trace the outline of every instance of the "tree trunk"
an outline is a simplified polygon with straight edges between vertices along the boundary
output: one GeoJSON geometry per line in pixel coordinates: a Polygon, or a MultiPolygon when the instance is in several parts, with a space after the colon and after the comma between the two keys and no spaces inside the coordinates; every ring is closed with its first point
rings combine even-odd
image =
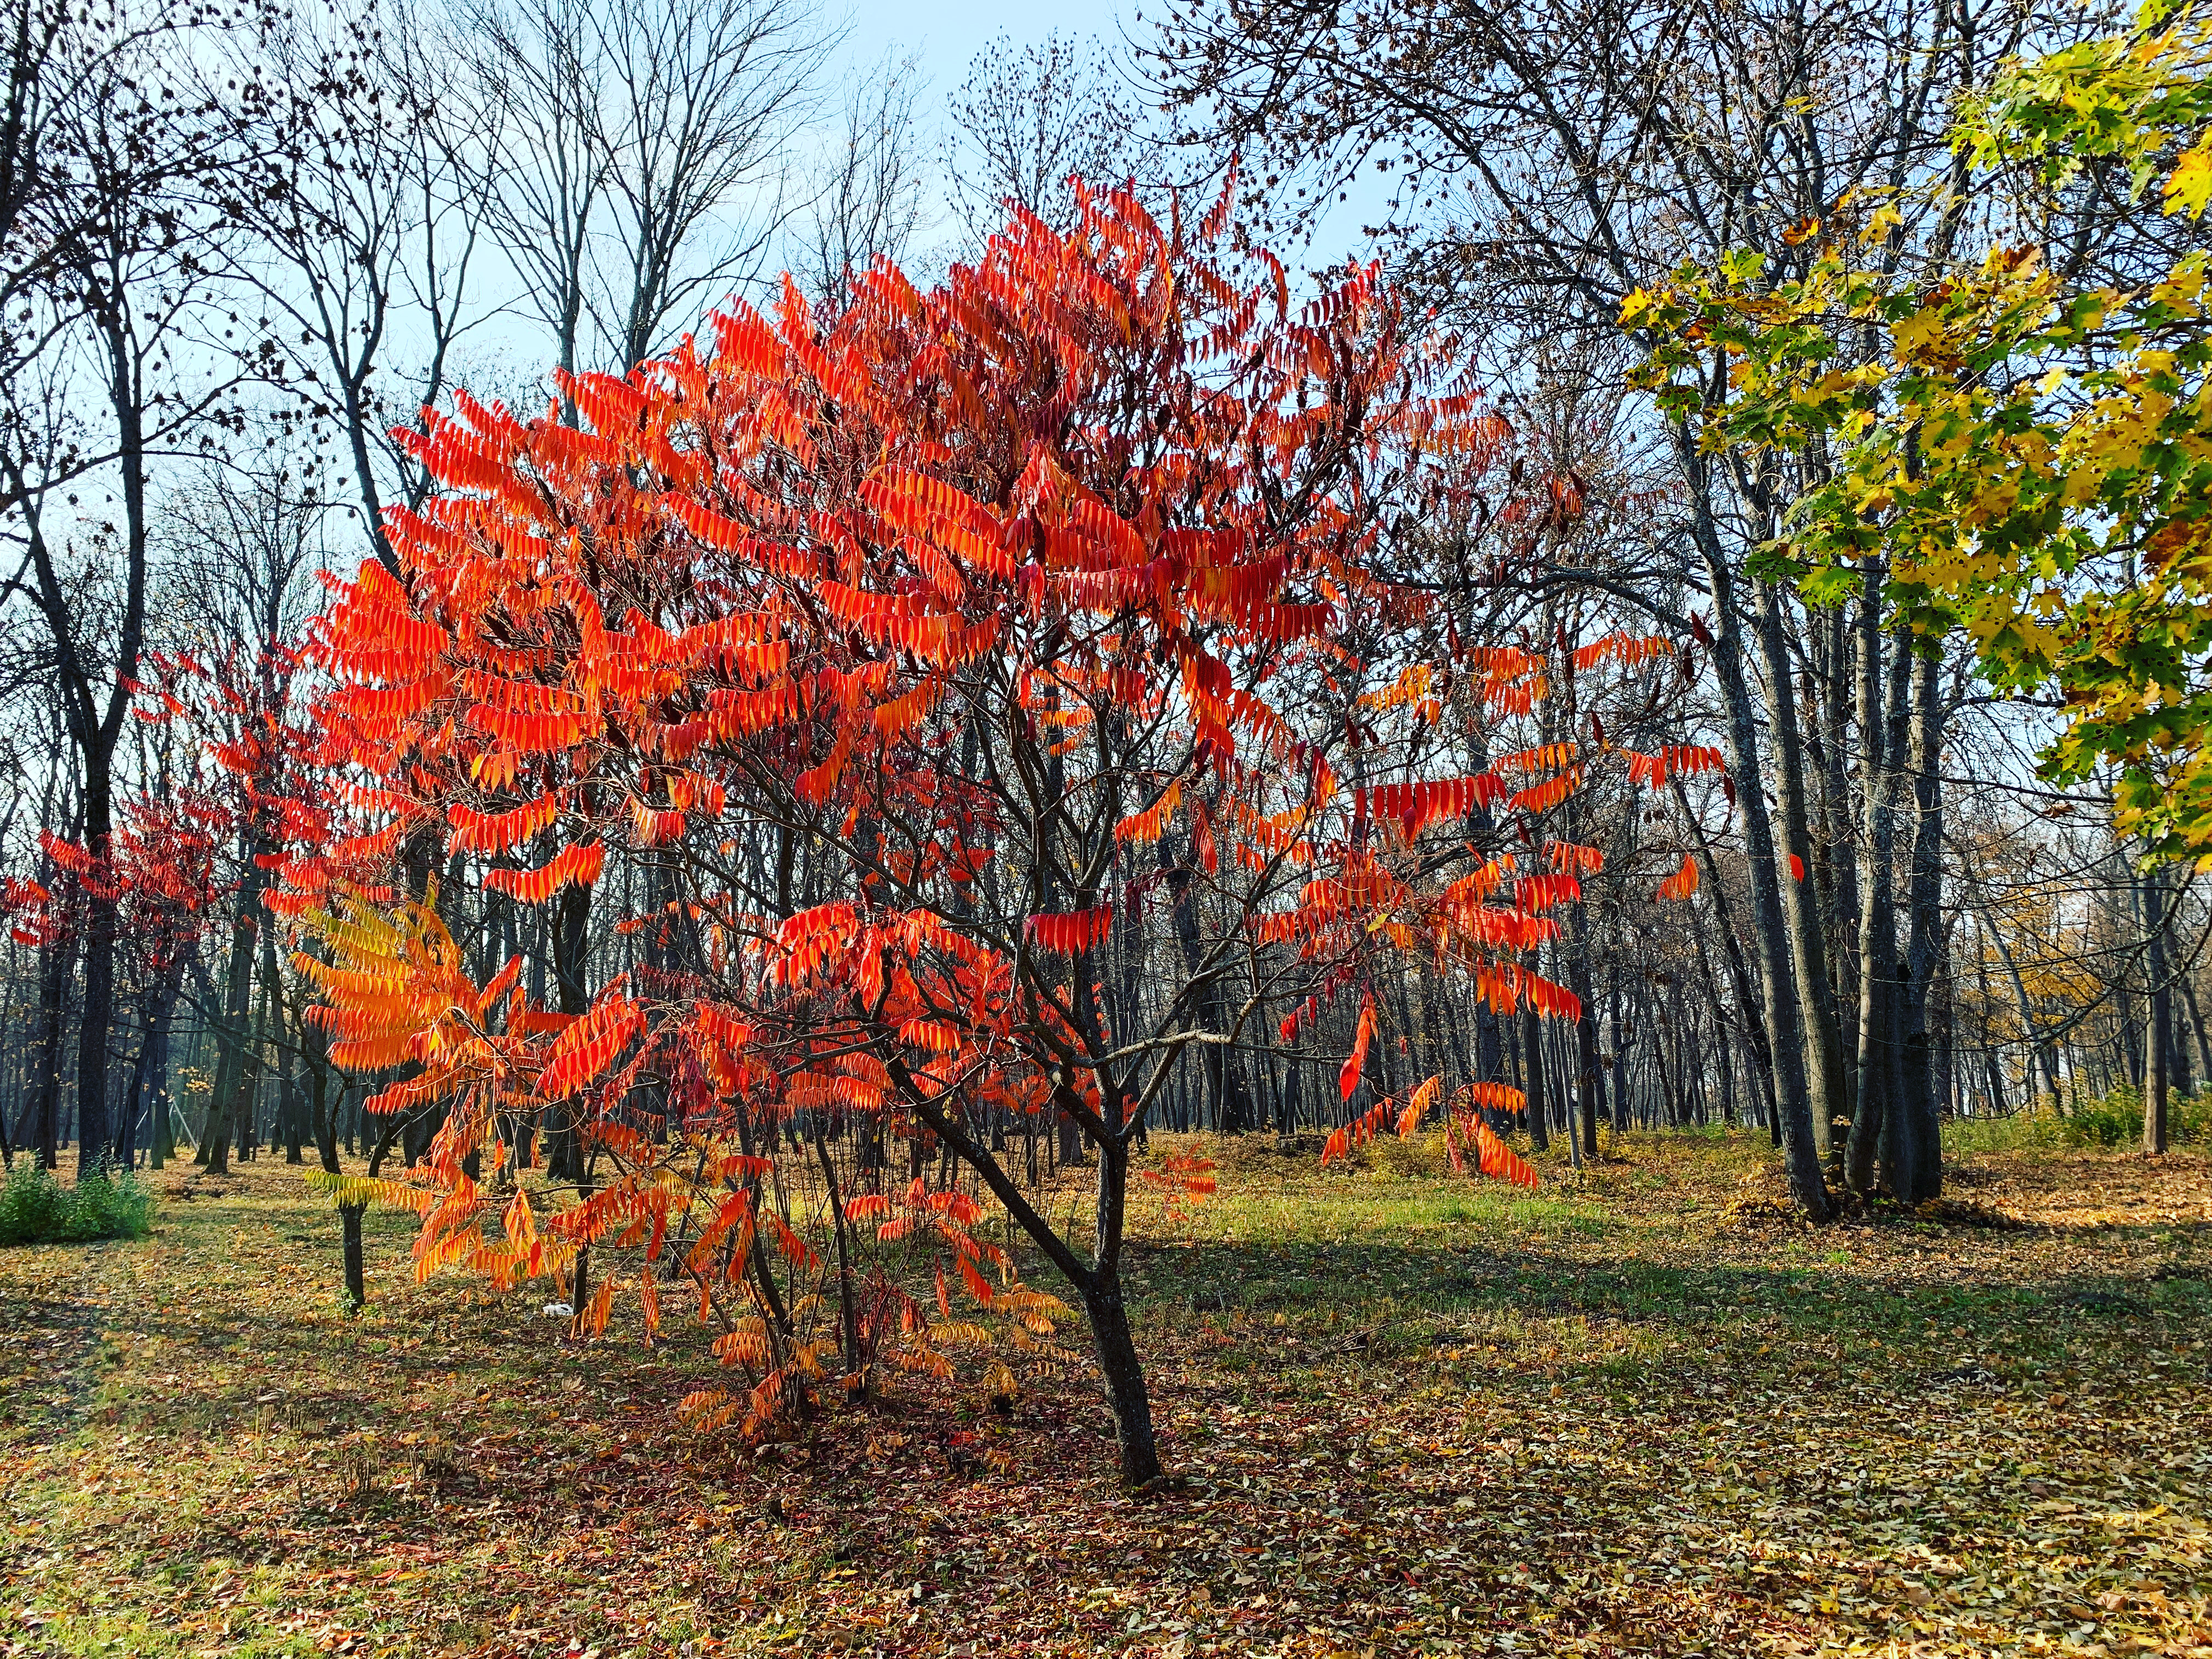
{"type": "MultiPolygon", "coordinates": [[[[1547,1109],[1541,1061],[1541,1036],[1539,1016],[1534,1006],[1523,1000],[1519,1013],[1522,1047],[1526,1056],[1522,1085],[1528,1115],[1532,1127],[1532,1139],[1540,1146],[1544,1142],[1537,1138],[1545,1132],[1533,1127],[1544,1123],[1547,1109]]],[[[1570,1139],[1574,1139],[1571,1127],[1570,1139]]]]}
{"type": "Polygon", "coordinates": [[[1735,578],[1711,518],[1707,482],[1708,459],[1696,453],[1695,440],[1677,428],[1676,451],[1691,483],[1694,529],[1711,584],[1716,630],[1711,656],[1725,705],[1728,761],[1741,813],[1753,900],[1753,933],[1759,958],[1780,1128],[1793,1198],[1808,1218],[1826,1223],[1833,1213],[1814,1139],[1808,1085],[1802,1015],[1776,868],[1776,850],[1765,799],[1755,717],[1745,672],[1741,626],[1735,593],[1735,578]]]}
{"type": "Polygon", "coordinates": [[[2180,977],[2179,985],[2196,1047],[2199,1069],[2209,1085],[2212,1085],[2212,1033],[2209,1033],[2204,1021],[2199,1012],[2193,984],[2193,975],[2185,972],[2180,977]]]}
{"type": "Polygon", "coordinates": [[[1802,1009],[1808,1098],[1817,1153],[1824,1163],[1831,1154],[1834,1121],[1847,1088],[1817,890],[1812,884],[1814,856],[1802,761],[1803,739],[1797,713],[1781,599],[1774,583],[1753,583],[1782,833],[1780,852],[1789,867],[1778,878],[1787,923],[1791,963],[1802,1009]]]}
{"type": "Polygon", "coordinates": [[[350,1310],[357,1313],[366,1306],[365,1264],[362,1224],[367,1200],[340,1203],[337,1207],[342,1228],[342,1254],[346,1300],[350,1310]]]}
{"type": "Polygon", "coordinates": [[[138,1140],[137,1122],[149,1097],[149,1079],[164,1067],[170,1000],[165,990],[157,990],[143,1006],[143,1027],[125,1094],[122,1115],[116,1132],[117,1163],[122,1167],[135,1167],[138,1140]]]}
{"type": "Polygon", "coordinates": [[[1163,1473],[1152,1422],[1147,1385],[1135,1347],[1118,1273],[1094,1276],[1083,1291],[1083,1299],[1115,1424],[1122,1486],[1132,1490],[1149,1487],[1159,1480],[1163,1473]]]}
{"type": "MultiPolygon", "coordinates": [[[[556,902],[553,945],[558,1006],[562,1013],[579,1017],[588,1012],[591,1001],[586,984],[586,958],[592,889],[577,883],[563,888],[556,902]]],[[[548,1107],[545,1138],[549,1178],[556,1182],[581,1184],[586,1173],[578,1106],[569,1100],[548,1107]]]]}
{"type": "MultiPolygon", "coordinates": [[[[1837,1054],[1844,1079],[1842,1097],[1836,1103],[1847,1121],[1856,1114],[1858,969],[1856,931],[1860,912],[1847,763],[1848,728],[1854,711],[1851,636],[1859,622],[1839,606],[1832,613],[1827,638],[1821,814],[1826,851],[1814,867],[1822,883],[1832,1006],[1837,1018],[1837,1054]]],[[[1872,605],[1878,629],[1879,577],[1861,605],[1872,605]]]]}
{"type": "Polygon", "coordinates": [[[60,1066],[67,994],[74,951],[74,935],[64,929],[63,935],[46,946],[41,953],[38,1036],[30,1104],[31,1142],[44,1169],[58,1168],[60,1094],[60,1066]]]}
{"type": "Polygon", "coordinates": [[[176,990],[171,991],[159,1031],[160,1045],[149,1067],[149,1153],[151,1168],[161,1169],[176,1153],[173,1122],[173,1103],[168,1086],[170,1052],[173,1032],[176,990]]]}
{"type": "Polygon", "coordinates": [[[2165,882],[2161,870],[2153,866],[2141,877],[2146,945],[2145,961],[2148,1005],[2143,1100],[2142,1150],[2161,1155],[2168,1150],[2168,1051],[2171,1040],[2170,994],[2166,981],[2165,882]]]}
{"type": "Polygon", "coordinates": [[[2033,1006],[2017,963],[2000,928],[1990,921],[1987,929],[2012,983],[2021,1020],[2023,1034],[2044,1085],[2044,1091],[2055,1111],[2061,1105],[2060,1082],[2056,1044],[2037,1036],[2037,1024],[2033,1006]]]}
{"type": "Polygon", "coordinates": [[[1568,963],[1570,986],[1582,1003],[1583,1016],[1576,1021],[1576,1053],[1578,1069],[1574,1098],[1577,1115],[1576,1126],[1585,1158],[1595,1158],[1598,1153],[1599,1096],[1601,1086],[1595,1015],[1591,996],[1591,981],[1584,945],[1585,925],[1580,906],[1574,910],[1576,945],[1568,963]]]}
{"type": "MultiPolygon", "coordinates": [[[[93,890],[88,884],[83,899],[86,920],[77,1066],[78,1170],[80,1177],[113,1161],[116,1139],[108,1111],[107,1076],[115,1010],[116,901],[112,894],[93,890]]],[[[85,756],[85,845],[95,860],[112,855],[112,750],[103,746],[85,756]]]]}
{"type": "Polygon", "coordinates": [[[195,1160],[218,1175],[228,1171],[230,1134],[228,1109],[251,1036],[252,983],[259,927],[258,902],[265,876],[257,856],[264,849],[250,841],[233,923],[222,1012],[216,1028],[217,1057],[207,1114],[195,1160]]]}
{"type": "Polygon", "coordinates": [[[818,1121],[812,1139],[823,1175],[833,1222],[838,1284],[841,1346],[846,1368],[846,1391],[851,1398],[866,1394],[867,1384],[855,1299],[851,1277],[846,1221],[834,1161],[818,1121]]]}
{"type": "Polygon", "coordinates": [[[1887,707],[1881,717],[1875,690],[1881,683],[1882,637],[1877,630],[1862,647],[1867,653],[1860,679],[1866,827],[1862,843],[1860,949],[1861,971],[1856,1109],[1846,1153],[1846,1181],[1854,1191],[1869,1194],[1875,1185],[1881,1146],[1901,1092],[1899,1077],[1901,1057],[1893,1036],[1898,994],[1893,869],[1896,795],[1902,768],[1911,654],[1898,643],[1887,667],[1887,707]]]}
{"type": "Polygon", "coordinates": [[[1908,894],[1911,988],[1903,1008],[1908,1074],[1903,1097],[1903,1186],[1894,1195],[1913,1205],[1931,1200],[1941,1193],[1941,1079],[1948,1076],[1948,1058],[1937,1052],[1944,1032],[1931,1015],[1937,1004],[1936,982],[1944,956],[1944,920],[1942,914],[1942,800],[1940,769],[1943,719],[1938,658],[1925,654],[1916,659],[1917,694],[1913,725],[1916,821],[1908,894]]]}

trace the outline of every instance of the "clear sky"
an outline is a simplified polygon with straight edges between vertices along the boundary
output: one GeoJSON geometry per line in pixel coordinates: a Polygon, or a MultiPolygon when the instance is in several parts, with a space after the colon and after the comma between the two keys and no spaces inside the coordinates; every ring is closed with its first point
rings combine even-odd
{"type": "MultiPolygon", "coordinates": [[[[922,104],[926,121],[941,117],[945,100],[959,88],[974,58],[1003,33],[1015,52],[1056,31],[1064,36],[1097,37],[1112,52],[1121,52],[1125,39],[1144,40],[1165,10],[1164,3],[1134,0],[852,0],[845,52],[848,63],[859,69],[875,64],[890,47],[916,51],[929,86],[922,104]]],[[[1360,233],[1362,225],[1384,215],[1384,189],[1370,176],[1354,187],[1352,202],[1325,215],[1306,249],[1278,248],[1295,268],[1307,262],[1332,264],[1347,254],[1364,258],[1373,252],[1373,243],[1360,233]]]]}
{"type": "Polygon", "coordinates": [[[1022,3],[1018,0],[856,0],[850,10],[849,58],[856,64],[873,64],[890,44],[918,50],[933,92],[940,98],[956,91],[972,58],[1003,30],[1018,50],[1055,30],[1063,34],[1098,36],[1111,46],[1119,41],[1124,19],[1133,18],[1135,6],[1107,0],[1047,0],[1047,3],[1022,3]]]}

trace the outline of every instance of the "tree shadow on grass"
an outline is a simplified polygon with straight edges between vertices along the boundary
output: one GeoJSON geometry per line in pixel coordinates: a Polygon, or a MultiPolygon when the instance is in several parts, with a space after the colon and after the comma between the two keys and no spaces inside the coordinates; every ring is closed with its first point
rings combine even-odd
{"type": "MultiPolygon", "coordinates": [[[[1164,1332],[1208,1322],[1231,1328],[1365,1326],[1388,1344],[1434,1346],[1488,1330],[1552,1346],[1567,1370],[1594,1365],[1615,1373],[1639,1355],[1670,1354],[1669,1366],[1723,1360],[1733,1352],[1821,1342],[1870,1350],[1875,1343],[1905,1364],[1916,1348],[1937,1352],[2002,1344],[2025,1359],[2061,1358],[2071,1344],[2112,1349],[2166,1344],[2212,1326],[2212,1285],[2191,1277],[2126,1279],[2095,1270],[2035,1285],[1966,1274],[1936,1279],[1846,1271],[1820,1261],[1801,1267],[1682,1266],[1627,1258],[1603,1263],[1540,1247],[1454,1241],[1422,1245],[1357,1240],[1260,1246],[1232,1242],[1136,1250],[1130,1268],[1137,1306],[1147,1327],[1164,1332]]],[[[1306,1346],[1325,1352],[1328,1340],[1316,1336],[1306,1346]]]]}

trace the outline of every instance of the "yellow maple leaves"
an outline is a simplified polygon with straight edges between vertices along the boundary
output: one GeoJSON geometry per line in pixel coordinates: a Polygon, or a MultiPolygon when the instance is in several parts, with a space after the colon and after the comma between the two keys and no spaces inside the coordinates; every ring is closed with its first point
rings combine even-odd
{"type": "Polygon", "coordinates": [[[2162,187],[2162,204],[2167,215],[2184,214],[2192,219],[2201,216],[2212,197],[2212,134],[2185,150],[2162,187]]]}
{"type": "MultiPolygon", "coordinates": [[[[2120,828],[2191,851],[2212,847],[2212,771],[2188,763],[2212,742],[2212,250],[2189,238],[2164,271],[2128,287],[2080,280],[2078,251],[1995,240],[1962,258],[1949,241],[1915,243],[1916,224],[1942,221],[1952,207],[1948,185],[1839,204],[1802,275],[1749,292],[1745,259],[1727,258],[1632,295],[1621,315],[1656,343],[1635,380],[1710,453],[1769,458],[1815,478],[1794,503],[1771,555],[1796,566],[1813,595],[1836,592],[1836,573],[1881,558],[1893,624],[1929,637],[1960,629],[1974,642],[1984,677],[2000,690],[2054,689],[2065,697],[2069,725],[2045,757],[2048,776],[2063,781],[2117,762],[2120,828]]],[[[1964,109],[1951,137],[1985,191],[2027,186],[2012,225],[2039,224],[2040,204],[2093,156],[2108,158],[2173,216],[2194,225],[2212,202],[2212,5],[2152,0],[2130,31],[2008,64],[1964,109]]]]}

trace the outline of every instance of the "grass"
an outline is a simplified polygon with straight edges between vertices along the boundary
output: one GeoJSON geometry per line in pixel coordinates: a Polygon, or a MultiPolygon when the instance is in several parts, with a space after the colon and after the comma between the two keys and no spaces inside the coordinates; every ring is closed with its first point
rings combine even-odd
{"type": "MultiPolygon", "coordinates": [[[[2071,1150],[2114,1150],[2138,1146],[2142,1133],[2143,1108],[2141,1091],[2124,1085],[2062,1111],[2051,1109],[2047,1098],[2034,1109],[1997,1118],[1962,1120],[1946,1127],[1947,1144],[1957,1153],[2046,1153],[2071,1150]]],[[[2190,1096],[2173,1094],[2168,1101],[2168,1135],[2171,1145],[2203,1146],[2212,1140],[2212,1087],[2190,1096]]]]}
{"type": "Polygon", "coordinates": [[[1877,1213],[1817,1233],[1787,1220],[1771,1152],[1754,1137],[1629,1138],[1576,1178],[1554,1158],[1534,1195],[1450,1176],[1433,1146],[1387,1145],[1346,1169],[1255,1136],[1225,1146],[1214,1200],[1142,1213],[1131,1274],[1175,1492],[1139,1501],[1115,1487],[1103,1410],[1085,1374],[1030,1384],[1010,1419],[985,1409],[973,1378],[823,1413],[794,1442],[757,1449],[682,1430],[672,1406],[711,1370],[693,1344],[567,1346],[533,1294],[409,1276],[411,1217],[371,1212],[369,1310],[342,1311],[336,1218],[279,1164],[226,1179],[167,1170],[152,1237],[0,1255],[0,1655],[662,1655],[785,1653],[1299,1655],[1509,1652],[2209,1655],[2206,1492],[2212,1472],[2212,1164],[2193,1149],[2166,1158],[2045,1148],[1975,1152],[1953,1171],[1949,1218],[1877,1213]]]}
{"type": "Polygon", "coordinates": [[[68,1187],[32,1158],[18,1157],[0,1181],[0,1246],[144,1237],[151,1227],[153,1195],[135,1171],[94,1169],[68,1187]]]}

